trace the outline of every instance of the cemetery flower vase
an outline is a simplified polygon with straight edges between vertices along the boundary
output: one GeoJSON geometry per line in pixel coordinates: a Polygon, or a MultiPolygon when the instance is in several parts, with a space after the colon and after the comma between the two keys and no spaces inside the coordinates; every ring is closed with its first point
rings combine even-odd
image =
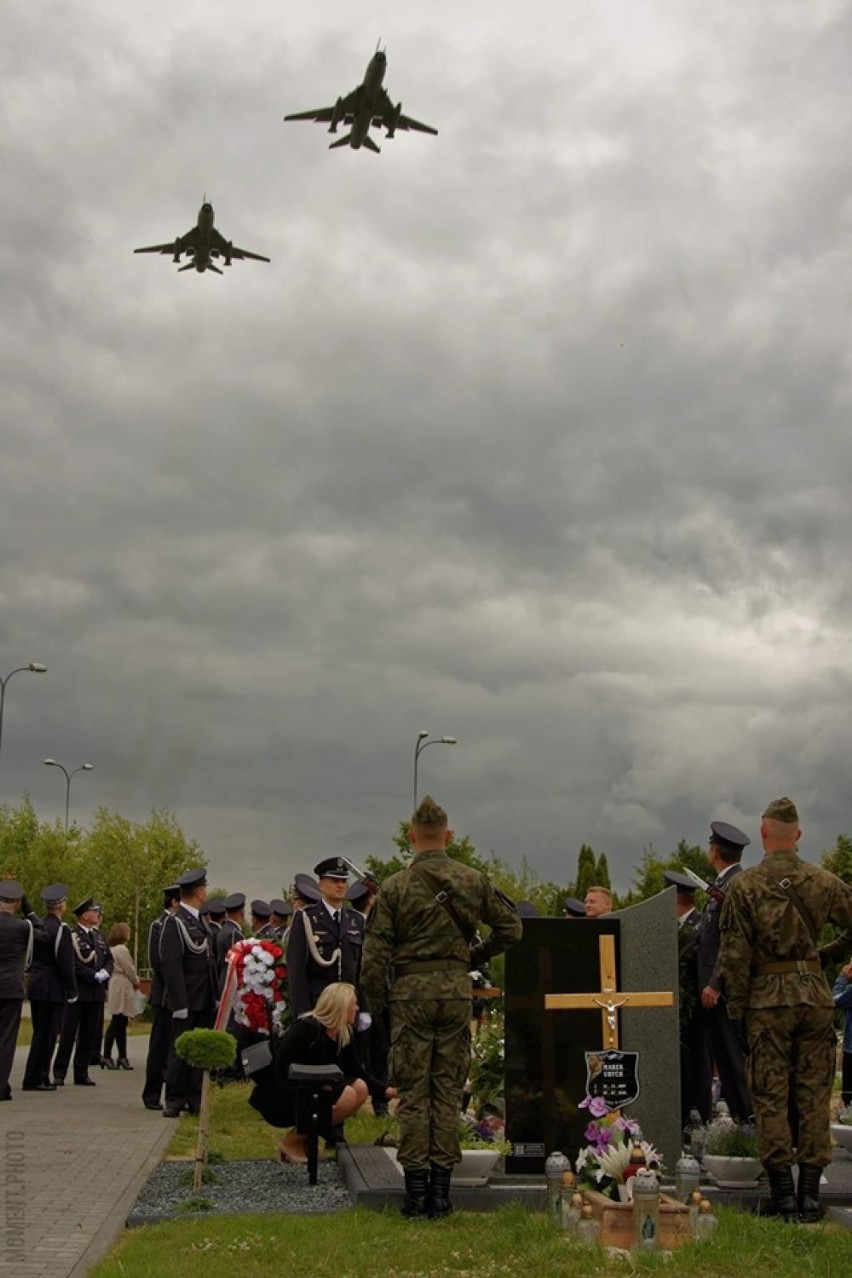
{"type": "Polygon", "coordinates": [[[755,1157],[704,1154],[704,1164],[706,1169],[720,1187],[727,1188],[741,1188],[754,1187],[763,1170],[762,1162],[755,1157]]]}
{"type": "Polygon", "coordinates": [[[839,1146],[852,1155],[852,1125],[841,1123],[831,1123],[831,1132],[832,1136],[839,1146]]]}

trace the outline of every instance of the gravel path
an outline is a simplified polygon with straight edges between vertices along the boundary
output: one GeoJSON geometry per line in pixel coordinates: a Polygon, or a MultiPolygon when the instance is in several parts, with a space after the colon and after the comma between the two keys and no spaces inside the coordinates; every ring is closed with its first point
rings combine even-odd
{"type": "Polygon", "coordinates": [[[204,1183],[200,1196],[193,1195],[192,1186],[193,1161],[172,1160],[161,1163],[145,1186],[128,1217],[127,1223],[131,1226],[188,1216],[203,1216],[245,1213],[335,1213],[352,1207],[340,1168],[335,1161],[321,1162],[318,1171],[318,1185],[309,1186],[307,1168],[266,1160],[213,1163],[207,1173],[212,1178],[204,1183]]]}

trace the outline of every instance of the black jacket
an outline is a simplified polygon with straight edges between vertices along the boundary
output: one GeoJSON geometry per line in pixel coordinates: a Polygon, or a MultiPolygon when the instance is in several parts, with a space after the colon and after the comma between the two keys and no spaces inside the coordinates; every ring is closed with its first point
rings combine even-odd
{"type": "Polygon", "coordinates": [[[75,965],[75,977],[79,1002],[105,1002],[108,981],[99,982],[96,978],[96,973],[104,968],[111,974],[115,964],[109,947],[101,932],[96,928],[88,930],[78,923],[71,931],[75,965]]]}
{"type": "Polygon", "coordinates": [[[46,935],[39,919],[33,913],[28,920],[0,911],[0,999],[23,1000],[26,996],[24,975],[27,955],[31,938],[44,940],[46,935]]]}
{"type": "Polygon", "coordinates": [[[291,1008],[297,1016],[312,1010],[323,989],[334,982],[343,981],[359,986],[364,936],[364,918],[357,910],[341,908],[339,923],[336,927],[324,902],[317,902],[295,913],[288,933],[286,957],[291,1008]],[[338,958],[328,965],[318,963],[309,949],[305,921],[310,924],[318,953],[325,959],[330,959],[339,948],[338,958]]]}
{"type": "Polygon", "coordinates": [[[165,985],[165,1005],[172,1011],[186,1009],[192,1012],[204,1012],[214,1009],[217,995],[214,958],[212,952],[212,939],[204,923],[181,904],[176,912],[164,920],[160,936],[159,955],[162,975],[165,985]]]}
{"type": "Polygon", "coordinates": [[[49,914],[42,921],[45,938],[35,938],[29,985],[29,996],[31,1000],[63,1004],[77,996],[77,988],[75,970],[75,958],[70,928],[64,924],[57,915],[49,914]]]}
{"type": "MultiPolygon", "coordinates": [[[[695,932],[698,989],[699,993],[708,985],[717,990],[719,989],[718,971],[718,959],[720,947],[720,931],[719,924],[722,905],[711,897],[706,904],[695,932]]],[[[729,871],[721,884],[716,884],[723,895],[727,896],[732,880],[742,871],[742,867],[738,862],[729,871]]]]}

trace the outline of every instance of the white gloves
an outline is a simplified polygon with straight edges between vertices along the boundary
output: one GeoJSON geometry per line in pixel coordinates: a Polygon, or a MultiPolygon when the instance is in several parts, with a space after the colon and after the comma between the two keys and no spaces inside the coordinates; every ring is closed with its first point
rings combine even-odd
{"type": "Polygon", "coordinates": [[[356,1027],[358,1031],[366,1031],[372,1024],[372,1017],[370,1013],[366,1012],[360,1012],[357,1017],[356,1027]]]}
{"type": "Polygon", "coordinates": [[[181,1020],[188,1019],[188,1009],[184,1008],[179,1010],[173,1011],[172,1015],[173,1019],[181,1020]]]}
{"type": "Polygon", "coordinates": [[[102,968],[95,973],[95,978],[98,982],[102,983],[109,980],[109,973],[106,968],[102,968]]]}

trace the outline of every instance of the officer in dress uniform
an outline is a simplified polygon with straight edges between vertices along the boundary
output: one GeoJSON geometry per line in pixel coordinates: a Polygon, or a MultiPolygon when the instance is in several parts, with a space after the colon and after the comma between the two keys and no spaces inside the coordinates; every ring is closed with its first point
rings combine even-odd
{"type": "Polygon", "coordinates": [[[243,939],[242,923],[244,919],[246,896],[239,892],[232,894],[224,899],[225,917],[215,937],[215,953],[219,973],[220,991],[225,977],[227,955],[232,946],[243,939]]]}
{"type": "Polygon", "coordinates": [[[745,1059],[746,1055],[744,1031],[740,1020],[730,1017],[720,987],[718,962],[720,943],[719,923],[722,905],[733,880],[743,871],[740,863],[744,850],[752,842],[745,833],[727,822],[711,822],[708,856],[716,873],[696,936],[697,973],[704,1031],[721,1083],[722,1093],[732,1115],[744,1121],[751,1116],[752,1108],[746,1080],[745,1059]]]}
{"type": "Polygon", "coordinates": [[[0,1101],[12,1100],[12,1095],[9,1081],[25,995],[25,971],[31,959],[35,940],[45,941],[46,934],[40,921],[31,909],[21,884],[16,880],[5,880],[0,883],[0,1101]],[[15,918],[19,906],[25,918],[15,918]]]}
{"type": "Polygon", "coordinates": [[[797,851],[801,833],[796,805],[787,796],[769,802],[761,820],[762,862],[740,875],[731,886],[721,916],[720,978],[732,1015],[745,1017],[750,1047],[749,1065],[760,1158],[768,1174],[773,1212],[812,1223],[822,1215],[819,1201],[821,1170],[831,1162],[830,1105],[836,1062],[833,998],[818,957],[818,936],[826,923],[852,929],[852,887],[823,867],[804,862],[797,851]],[[794,1192],[793,1164],[799,1162],[798,1186],[794,1192]]]}
{"type": "Polygon", "coordinates": [[[200,1108],[202,1072],[187,1065],[175,1052],[174,1043],[183,1032],[197,1028],[213,1028],[217,995],[215,967],[210,934],[199,913],[207,894],[206,869],[200,867],[189,871],[178,878],[181,900],[176,910],[163,924],[160,939],[160,957],[166,992],[166,1002],[172,1016],[171,1037],[167,1067],[165,1117],[176,1118],[184,1110],[197,1114],[200,1108]]]}
{"type": "Polygon", "coordinates": [[[364,917],[356,911],[344,908],[350,868],[342,857],[330,857],[320,862],[314,869],[321,900],[294,913],[287,940],[287,965],[291,1007],[297,1017],[312,1010],[322,990],[334,982],[345,981],[359,988],[364,935],[364,917]]]}
{"type": "Polygon", "coordinates": [[[165,920],[176,910],[180,900],[180,887],[173,883],[163,890],[163,909],[150,926],[147,941],[148,966],[152,974],[149,1001],[153,1016],[146,1063],[146,1072],[142,1098],[145,1108],[152,1110],[162,1110],[161,1096],[166,1070],[171,1033],[171,1017],[165,1001],[165,990],[160,955],[160,937],[165,920]]]}
{"type": "Polygon", "coordinates": [[[25,1067],[22,1090],[46,1092],[57,1090],[50,1080],[50,1066],[62,1026],[66,1005],[77,998],[74,955],[70,929],[61,921],[66,909],[68,888],[65,884],[57,883],[45,887],[40,893],[46,909],[43,925],[47,940],[35,940],[29,984],[29,997],[32,1021],[32,1040],[25,1067]]]}
{"type": "Polygon", "coordinates": [[[293,908],[290,903],[281,898],[271,898],[269,904],[272,912],[270,921],[275,933],[275,938],[280,943],[289,926],[293,913],[293,908]]]}
{"type": "Polygon", "coordinates": [[[676,888],[676,911],[678,926],[681,1117],[683,1128],[689,1123],[692,1110],[697,1111],[703,1122],[709,1121],[712,1108],[712,1062],[707,1039],[704,1032],[698,982],[696,944],[701,915],[695,905],[696,885],[680,871],[666,870],[663,877],[666,883],[676,888]]]}
{"type": "Polygon", "coordinates": [[[102,907],[89,895],[73,909],[77,921],[71,933],[75,964],[75,977],[78,996],[76,1003],[67,1003],[60,1038],[53,1065],[53,1082],[59,1086],[63,1086],[71,1056],[74,1050],[73,1074],[75,1085],[95,1086],[88,1072],[93,1060],[99,1060],[107,982],[114,967],[111,951],[98,927],[102,914],[102,907]]]}
{"type": "Polygon", "coordinates": [[[253,900],[250,905],[251,917],[251,933],[254,938],[262,940],[276,940],[277,938],[272,921],[272,909],[269,902],[259,898],[253,900]]]}

